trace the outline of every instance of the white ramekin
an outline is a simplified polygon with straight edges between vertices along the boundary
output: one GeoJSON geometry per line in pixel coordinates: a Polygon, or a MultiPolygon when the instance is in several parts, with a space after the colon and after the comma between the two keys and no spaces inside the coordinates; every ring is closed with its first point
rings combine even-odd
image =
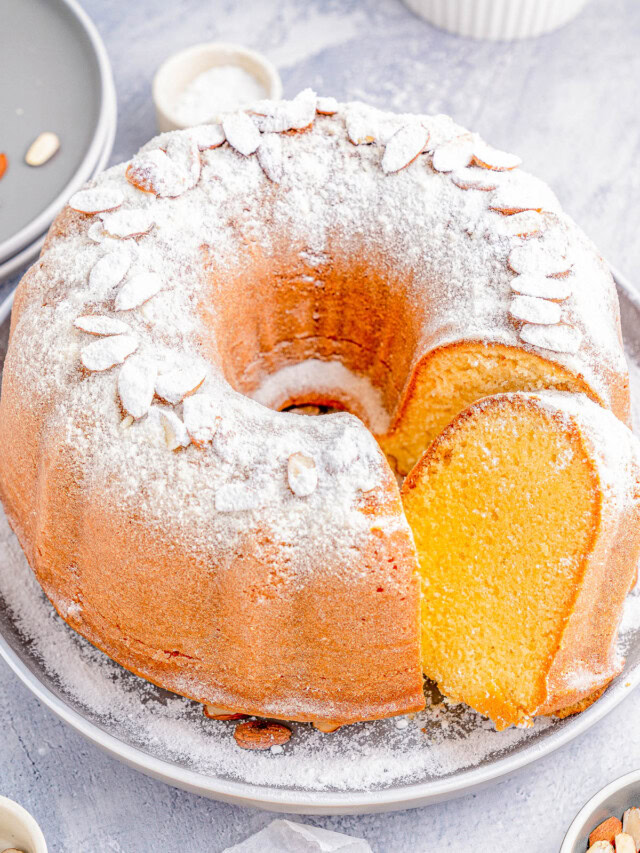
{"type": "Polygon", "coordinates": [[[603,788],[592,797],[580,811],[570,826],[560,849],[560,853],[586,853],[589,834],[603,821],[611,816],[615,816],[622,820],[623,813],[629,808],[640,805],[640,771],[636,770],[615,780],[603,788]]]}
{"type": "Polygon", "coordinates": [[[562,26],[576,16],[588,0],[403,0],[410,9],[434,25],[457,35],[492,40],[512,40],[540,35],[562,26]]]}
{"type": "Polygon", "coordinates": [[[171,56],[161,65],[154,77],[152,91],[156,112],[157,127],[160,132],[186,128],[175,113],[175,108],[179,95],[194,78],[213,67],[221,65],[237,65],[253,75],[263,86],[267,93],[267,98],[276,100],[282,97],[282,84],[280,76],[274,65],[259,53],[235,44],[223,43],[204,43],[190,47],[171,56]]]}
{"type": "Polygon", "coordinates": [[[36,821],[24,808],[14,801],[0,795],[0,848],[4,842],[7,848],[15,848],[28,853],[47,853],[47,847],[45,839],[36,821]]]}

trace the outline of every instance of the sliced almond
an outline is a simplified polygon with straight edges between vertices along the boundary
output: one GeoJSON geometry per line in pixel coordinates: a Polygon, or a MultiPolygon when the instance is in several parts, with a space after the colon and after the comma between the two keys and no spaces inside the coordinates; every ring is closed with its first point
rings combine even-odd
{"type": "Polygon", "coordinates": [[[95,263],[89,274],[89,283],[92,295],[99,299],[106,297],[112,289],[118,285],[123,279],[131,266],[132,258],[130,252],[123,248],[118,248],[106,254],[95,263]]]}
{"type": "Polygon", "coordinates": [[[354,145],[371,144],[377,141],[379,126],[379,118],[376,111],[364,105],[352,105],[347,108],[345,115],[345,120],[347,135],[349,139],[354,145]]]}
{"type": "Polygon", "coordinates": [[[432,157],[432,165],[435,170],[441,172],[447,172],[458,171],[468,166],[472,160],[475,139],[472,134],[465,134],[465,135],[457,137],[437,147],[434,151],[432,157]]]}
{"type": "Polygon", "coordinates": [[[580,346],[582,336],[578,329],[570,325],[563,323],[551,326],[534,324],[524,324],[520,330],[520,337],[524,342],[536,347],[560,353],[575,354],[580,346]]]}
{"type": "Polygon", "coordinates": [[[145,303],[159,292],[163,286],[163,280],[158,274],[149,272],[147,273],[141,273],[132,276],[125,281],[118,292],[115,299],[115,309],[119,311],[125,311],[134,309],[145,303]]]}
{"type": "Polygon", "coordinates": [[[632,807],[624,812],[622,823],[622,831],[630,835],[633,839],[636,846],[636,853],[640,850],[640,808],[632,807]]]}
{"type": "Polygon", "coordinates": [[[177,450],[182,447],[187,447],[190,442],[190,437],[186,428],[182,421],[173,411],[165,409],[159,409],[160,421],[164,431],[165,441],[168,448],[173,451],[177,450]]]}
{"type": "Polygon", "coordinates": [[[258,148],[260,144],[260,133],[253,120],[246,113],[238,112],[225,116],[222,123],[223,130],[227,140],[232,147],[240,153],[246,156],[253,154],[258,148]]]}
{"type": "Polygon", "coordinates": [[[430,137],[427,128],[416,122],[402,126],[387,142],[382,160],[382,169],[386,174],[398,172],[412,163],[424,150],[430,137]]]}
{"type": "Polygon", "coordinates": [[[157,376],[155,391],[160,398],[174,405],[178,404],[186,397],[194,393],[202,384],[206,377],[206,367],[197,363],[185,361],[184,363],[178,364],[168,371],[157,376]]]}
{"type": "Polygon", "coordinates": [[[477,190],[487,192],[494,190],[498,187],[499,178],[484,170],[479,169],[475,167],[468,167],[457,170],[451,174],[451,179],[453,183],[461,189],[470,190],[477,190]]]}
{"type": "Polygon", "coordinates": [[[226,138],[222,125],[217,123],[213,124],[203,125],[192,129],[190,132],[199,150],[202,151],[218,148],[225,142],[226,138]]]}
{"type": "Polygon", "coordinates": [[[522,160],[516,155],[501,151],[490,146],[481,140],[477,140],[473,150],[473,160],[474,164],[486,169],[498,171],[508,171],[516,168],[521,165],[522,160]]]}
{"type": "Polygon", "coordinates": [[[541,214],[535,211],[524,211],[511,215],[505,216],[498,214],[496,224],[496,229],[499,234],[509,237],[520,237],[525,238],[533,236],[540,233],[545,226],[545,219],[541,214]]]}
{"type": "Polygon", "coordinates": [[[101,336],[108,336],[131,333],[131,329],[127,324],[117,319],[103,315],[84,315],[74,319],[74,326],[79,329],[90,334],[101,336]]]}
{"type": "Polygon", "coordinates": [[[299,93],[293,100],[273,101],[264,101],[259,104],[253,104],[251,110],[254,115],[253,122],[260,131],[280,133],[295,130],[304,130],[313,123],[316,113],[317,97],[313,89],[307,88],[299,93]]]}
{"type": "Polygon", "coordinates": [[[216,402],[209,394],[197,393],[184,398],[183,419],[194,445],[203,446],[211,442],[221,420],[216,402]]]}
{"type": "Polygon", "coordinates": [[[127,180],[138,189],[162,197],[178,197],[196,185],[200,177],[201,167],[198,145],[188,134],[177,134],[168,142],[166,151],[159,148],[145,151],[133,158],[126,170],[127,180]]]}
{"type": "Polygon", "coordinates": [[[59,149],[60,145],[60,141],[57,135],[52,132],[43,132],[36,138],[30,146],[25,156],[25,162],[29,165],[33,167],[41,166],[51,159],[59,149]]]}
{"type": "Polygon", "coordinates": [[[606,841],[613,845],[616,835],[622,832],[622,822],[617,818],[613,816],[600,823],[589,835],[589,845],[590,847],[599,841],[606,841]]]}
{"type": "Polygon", "coordinates": [[[329,116],[338,113],[338,101],[333,97],[318,97],[316,104],[316,112],[321,115],[329,116]]]}
{"type": "Polygon", "coordinates": [[[253,750],[266,750],[275,745],[283,745],[289,741],[292,733],[289,728],[279,723],[260,720],[250,720],[237,725],[234,732],[234,737],[238,746],[244,749],[253,750]]]}
{"type": "Polygon", "coordinates": [[[610,842],[606,841],[597,841],[595,844],[589,847],[589,853],[615,853],[614,848],[610,842]]]}
{"type": "Polygon", "coordinates": [[[514,277],[510,282],[511,288],[514,292],[525,295],[559,302],[567,299],[572,294],[572,277],[557,278],[549,277],[534,273],[525,273],[514,277]]]}
{"type": "Polygon", "coordinates": [[[153,360],[141,355],[134,355],[126,361],[120,370],[118,378],[118,392],[124,411],[137,420],[147,414],[151,406],[155,391],[155,383],[157,376],[157,365],[153,360]]]}
{"type": "Polygon", "coordinates": [[[568,273],[571,268],[571,264],[564,255],[554,247],[547,246],[543,240],[534,240],[515,247],[511,252],[508,259],[509,265],[514,272],[524,274],[536,274],[546,276],[559,275],[568,273]]]}
{"type": "Polygon", "coordinates": [[[130,209],[132,210],[117,211],[113,213],[105,214],[102,218],[104,230],[108,236],[121,239],[143,236],[149,232],[155,223],[154,217],[148,210],[140,209],[130,209]]]}
{"type": "Polygon", "coordinates": [[[315,729],[323,733],[332,733],[336,731],[341,728],[341,724],[333,723],[322,721],[317,721],[313,724],[315,729]]]}
{"type": "Polygon", "coordinates": [[[521,295],[513,297],[510,307],[510,315],[515,319],[519,321],[543,325],[555,325],[561,321],[561,311],[560,307],[557,303],[530,296],[521,295]]]}
{"type": "Polygon", "coordinates": [[[282,179],[284,171],[281,136],[276,133],[266,133],[262,135],[260,144],[257,150],[257,158],[265,174],[272,182],[277,183],[282,179]]]}
{"type": "Polygon", "coordinates": [[[299,497],[305,497],[313,493],[317,487],[318,477],[316,463],[313,457],[301,452],[297,452],[290,455],[288,459],[287,472],[289,487],[294,494],[299,497]]]}
{"type": "Polygon", "coordinates": [[[616,835],[614,843],[615,847],[615,853],[637,853],[635,842],[631,835],[623,832],[616,835]]]}
{"type": "Polygon", "coordinates": [[[247,719],[249,715],[241,713],[230,713],[224,709],[211,705],[204,705],[203,712],[205,717],[209,719],[224,721],[229,721],[247,719]]]}
{"type": "Polygon", "coordinates": [[[106,186],[102,187],[98,187],[81,190],[75,193],[69,200],[69,206],[73,209],[84,214],[93,215],[103,212],[112,211],[120,207],[124,199],[124,195],[120,190],[106,186]]]}
{"type": "Polygon", "coordinates": [[[93,222],[86,232],[87,236],[95,243],[102,243],[108,236],[105,231],[103,223],[99,220],[93,222]]]}
{"type": "Polygon", "coordinates": [[[88,370],[96,372],[107,370],[118,364],[120,364],[137,349],[138,341],[133,335],[123,334],[98,339],[84,347],[81,352],[81,361],[84,367],[88,370]]]}

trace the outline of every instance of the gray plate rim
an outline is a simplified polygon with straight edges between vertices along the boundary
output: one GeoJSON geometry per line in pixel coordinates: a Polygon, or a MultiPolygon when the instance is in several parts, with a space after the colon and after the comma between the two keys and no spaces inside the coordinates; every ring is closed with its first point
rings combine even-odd
{"type": "MultiPolygon", "coordinates": [[[[240,805],[277,811],[304,814],[346,814],[389,811],[417,807],[460,796],[495,782],[554,752],[585,732],[620,704],[640,682],[640,665],[624,673],[600,699],[580,714],[565,721],[563,726],[539,743],[533,743],[512,755],[495,759],[485,766],[464,770],[443,779],[378,790],[341,792],[305,791],[251,784],[202,774],[155,757],[104,731],[49,690],[28,667],[0,633],[0,655],[26,687],[57,716],[101,749],[143,773],[164,782],[204,796],[240,805]]],[[[627,278],[611,267],[615,282],[636,309],[640,312],[640,295],[627,278]]]]}
{"type": "Polygon", "coordinates": [[[97,29],[89,17],[76,0],[58,0],[58,2],[67,7],[70,13],[75,16],[85,31],[97,59],[100,75],[100,108],[94,136],[76,172],[54,200],[35,218],[27,225],[0,245],[0,259],[7,260],[27,247],[47,229],[57,213],[64,205],[69,197],[89,179],[95,169],[95,165],[109,132],[109,123],[111,119],[111,102],[110,93],[114,88],[111,66],[105,46],[97,29]]]}

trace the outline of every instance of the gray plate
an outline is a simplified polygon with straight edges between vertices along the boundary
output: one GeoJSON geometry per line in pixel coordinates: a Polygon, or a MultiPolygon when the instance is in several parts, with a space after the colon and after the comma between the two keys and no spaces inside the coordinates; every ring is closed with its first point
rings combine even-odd
{"type": "Polygon", "coordinates": [[[26,248],[45,232],[54,216],[75,189],[85,183],[94,171],[114,119],[111,108],[111,70],[104,46],[93,24],[74,0],[3,0],[0,33],[0,150],[7,154],[9,166],[0,183],[0,264],[26,248]],[[31,142],[45,130],[56,132],[61,141],[60,151],[47,163],[37,168],[27,166],[23,158],[31,142]]]}
{"type": "MultiPolygon", "coordinates": [[[[624,634],[625,670],[600,699],[580,715],[563,720],[540,720],[531,730],[496,733],[482,718],[462,706],[438,704],[411,722],[409,729],[398,733],[393,721],[357,724],[327,737],[294,723],[294,737],[281,756],[246,753],[233,745],[231,724],[205,721],[200,706],[153,686],[120,668],[67,627],[52,611],[12,537],[6,538],[6,520],[0,516],[0,583],[0,654],[23,682],[50,709],[87,738],[122,761],[155,778],[213,798],[280,811],[323,814],[373,812],[413,807],[461,795],[497,780],[553,752],[590,728],[624,699],[640,682],[640,629],[630,627],[624,634]],[[361,770],[376,760],[376,779],[360,785],[361,770]],[[301,783],[301,770],[320,783],[301,783]],[[46,627],[46,641],[39,639],[46,627]]],[[[640,301],[629,283],[616,274],[634,397],[640,395],[640,301]]],[[[0,364],[6,347],[8,322],[0,326],[0,364]]],[[[637,609],[640,597],[629,599],[637,609]]]]}

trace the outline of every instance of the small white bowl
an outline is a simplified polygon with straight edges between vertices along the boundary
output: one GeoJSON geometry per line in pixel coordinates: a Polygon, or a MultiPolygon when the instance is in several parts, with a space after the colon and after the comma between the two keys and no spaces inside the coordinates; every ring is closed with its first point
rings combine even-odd
{"type": "Polygon", "coordinates": [[[7,848],[16,848],[27,853],[47,853],[47,845],[43,834],[34,818],[24,808],[14,801],[0,795],[0,850],[7,848]]]}
{"type": "Polygon", "coordinates": [[[417,14],[436,26],[454,34],[481,39],[498,40],[512,40],[536,36],[549,32],[565,24],[577,15],[588,0],[405,0],[406,5],[417,14]]]}
{"type": "Polygon", "coordinates": [[[181,122],[175,108],[180,95],[187,85],[200,74],[214,67],[224,65],[236,65],[253,75],[265,89],[267,98],[276,100],[281,98],[283,90],[280,76],[274,65],[261,54],[238,45],[226,43],[203,43],[183,50],[169,57],[161,66],[154,77],[152,91],[156,112],[157,127],[160,132],[184,128],[188,126],[181,122]]]}
{"type": "Polygon", "coordinates": [[[601,822],[611,816],[615,816],[622,820],[623,813],[629,808],[635,806],[640,806],[640,770],[636,770],[615,780],[603,788],[592,797],[580,811],[570,826],[561,846],[560,853],[586,853],[588,845],[588,836],[601,822]]]}

